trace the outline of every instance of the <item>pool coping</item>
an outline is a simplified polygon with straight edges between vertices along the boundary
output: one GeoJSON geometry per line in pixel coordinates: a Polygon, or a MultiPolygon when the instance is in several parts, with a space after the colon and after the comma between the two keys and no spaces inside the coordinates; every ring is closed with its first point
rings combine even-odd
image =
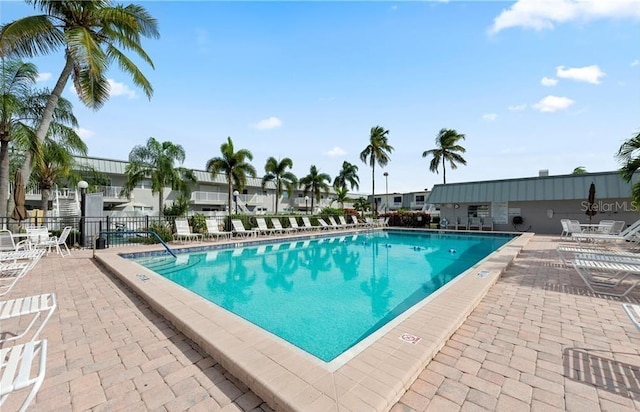
{"type": "MultiPolygon", "coordinates": [[[[331,370],[323,362],[277,339],[271,334],[145,268],[119,255],[123,252],[117,248],[95,251],[95,258],[137,293],[157,311],[265,401],[272,409],[286,411],[388,410],[396,403],[425,367],[472,311],[532,237],[533,233],[518,233],[516,237],[459,276],[423,305],[414,309],[412,313],[335,370],[331,370]]],[[[255,243],[254,239],[233,240],[226,242],[216,242],[215,246],[226,247],[235,244],[255,243]]],[[[333,231],[287,237],[301,239],[337,234],[333,231]]],[[[260,238],[270,243],[277,238],[260,238]]],[[[158,251],[157,246],[145,250],[158,251]]],[[[478,233],[458,231],[459,234],[478,233]]],[[[185,246],[190,252],[194,248],[185,246]]]]}

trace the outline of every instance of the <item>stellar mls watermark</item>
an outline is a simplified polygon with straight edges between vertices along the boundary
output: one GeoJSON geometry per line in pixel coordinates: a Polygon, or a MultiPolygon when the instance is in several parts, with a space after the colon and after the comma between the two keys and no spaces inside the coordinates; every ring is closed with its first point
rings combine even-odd
{"type": "Polygon", "coordinates": [[[640,205],[634,201],[624,201],[608,202],[598,201],[592,204],[587,201],[582,201],[580,205],[581,205],[581,211],[586,212],[590,210],[600,212],[636,212],[640,211],[640,205]]]}

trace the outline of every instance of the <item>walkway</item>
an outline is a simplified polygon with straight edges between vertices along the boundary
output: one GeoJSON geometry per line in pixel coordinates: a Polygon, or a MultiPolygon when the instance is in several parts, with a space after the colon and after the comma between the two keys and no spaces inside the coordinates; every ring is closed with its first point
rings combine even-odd
{"type": "MultiPolygon", "coordinates": [[[[558,238],[538,236],[530,242],[514,265],[509,269],[396,405],[392,411],[432,411],[485,410],[498,411],[543,410],[547,411],[640,410],[640,334],[622,311],[620,300],[591,295],[573,269],[560,266],[555,250],[558,238]]],[[[119,281],[95,266],[88,251],[74,251],[72,256],[63,259],[52,255],[43,259],[31,273],[21,280],[7,298],[54,291],[58,297],[59,307],[40,337],[50,340],[46,379],[30,409],[34,411],[109,411],[132,410],[171,411],[271,411],[268,406],[149,307],[119,281]]],[[[3,412],[16,410],[20,397],[12,395],[3,407],[3,412]]],[[[640,304],[640,291],[625,299],[640,304]]]]}

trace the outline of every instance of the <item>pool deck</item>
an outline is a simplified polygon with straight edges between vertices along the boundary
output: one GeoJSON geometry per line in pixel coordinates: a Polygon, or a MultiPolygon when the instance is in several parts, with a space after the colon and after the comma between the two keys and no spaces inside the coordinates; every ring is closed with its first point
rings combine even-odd
{"type": "MultiPolygon", "coordinates": [[[[640,333],[623,312],[620,301],[640,302],[639,290],[622,299],[592,294],[573,268],[562,266],[555,250],[560,238],[550,236],[535,236],[519,245],[510,246],[455,283],[333,371],[320,362],[295,350],[255,327],[168,283],[164,278],[145,272],[149,280],[139,279],[140,267],[113,255],[126,251],[122,247],[98,252],[105,266],[97,266],[89,251],[74,251],[71,257],[46,256],[4,299],[55,291],[59,307],[40,336],[49,340],[46,379],[30,409],[37,411],[70,410],[182,410],[269,411],[273,407],[279,410],[330,411],[391,410],[395,411],[450,410],[640,410],[640,333]],[[399,339],[404,332],[422,338],[414,344],[399,339]],[[514,258],[513,263],[500,275],[502,268],[514,258]],[[486,278],[476,275],[488,269],[486,278]]],[[[1,410],[15,411],[23,393],[11,395],[1,410]]]]}

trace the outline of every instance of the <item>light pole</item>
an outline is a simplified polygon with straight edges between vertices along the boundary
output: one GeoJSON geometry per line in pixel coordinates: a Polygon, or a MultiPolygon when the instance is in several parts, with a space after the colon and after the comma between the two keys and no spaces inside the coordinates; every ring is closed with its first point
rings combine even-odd
{"type": "Polygon", "coordinates": [[[236,190],[235,189],[233,193],[235,205],[235,213],[237,216],[238,212],[238,200],[239,192],[236,190]]]}
{"type": "Polygon", "coordinates": [[[388,204],[388,172],[384,172],[385,182],[385,211],[387,212],[389,211],[388,204]]]}
{"type": "Polygon", "coordinates": [[[88,187],[88,182],[82,180],[76,185],[80,190],[80,196],[81,194],[80,203],[80,222],[79,226],[80,238],[80,246],[83,247],[85,246],[85,226],[86,204],[86,191],[88,187]]]}
{"type": "Polygon", "coordinates": [[[307,196],[305,196],[305,206],[306,214],[309,214],[308,203],[309,197],[307,196]]]}

